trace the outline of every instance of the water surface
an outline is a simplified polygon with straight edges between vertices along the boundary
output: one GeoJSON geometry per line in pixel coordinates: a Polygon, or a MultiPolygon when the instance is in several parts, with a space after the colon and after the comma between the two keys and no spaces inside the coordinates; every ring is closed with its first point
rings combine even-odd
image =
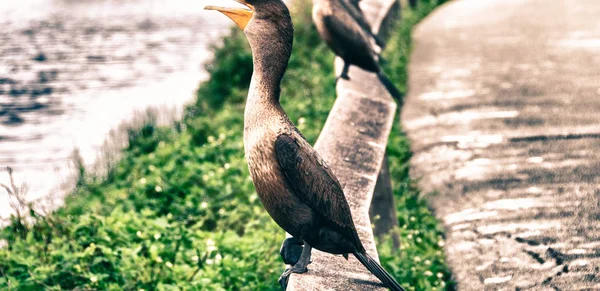
{"type": "MultiPolygon", "coordinates": [[[[21,0],[17,1],[0,1],[0,77],[0,167],[11,166],[14,170],[17,183],[25,182],[28,186],[28,200],[51,197],[50,202],[60,204],[60,197],[72,187],[72,155],[76,148],[87,165],[95,163],[100,149],[109,132],[148,107],[173,108],[180,111],[184,103],[191,101],[200,80],[207,77],[202,65],[211,55],[206,48],[228,29],[230,23],[224,16],[202,9],[207,1],[185,0],[21,0]]],[[[0,217],[6,217],[11,213],[6,194],[0,189],[0,217]]],[[[7,183],[9,178],[5,172],[0,172],[0,182],[7,183]]]]}

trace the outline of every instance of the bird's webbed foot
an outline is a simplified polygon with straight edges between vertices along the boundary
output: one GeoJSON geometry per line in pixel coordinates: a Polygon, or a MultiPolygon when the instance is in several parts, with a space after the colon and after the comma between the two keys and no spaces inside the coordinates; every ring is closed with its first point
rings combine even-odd
{"type": "Polygon", "coordinates": [[[300,257],[298,261],[290,268],[286,269],[280,277],[278,281],[283,290],[286,290],[289,278],[292,273],[299,273],[297,274],[306,273],[308,270],[307,265],[311,263],[311,252],[312,248],[307,244],[305,243],[300,257]]]}
{"type": "Polygon", "coordinates": [[[301,240],[293,237],[289,237],[283,241],[282,245],[280,249],[280,254],[285,264],[290,265],[295,265],[298,261],[300,259],[303,248],[304,242],[301,240]]]}

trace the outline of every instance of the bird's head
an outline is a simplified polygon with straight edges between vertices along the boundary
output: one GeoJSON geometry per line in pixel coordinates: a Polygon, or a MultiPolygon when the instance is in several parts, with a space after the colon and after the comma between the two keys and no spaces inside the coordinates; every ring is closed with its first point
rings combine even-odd
{"type": "Polygon", "coordinates": [[[245,6],[245,8],[237,7],[205,6],[206,10],[217,10],[232,19],[245,34],[250,44],[253,54],[255,71],[261,72],[270,71],[275,83],[284,74],[292,49],[294,30],[289,11],[285,3],[281,0],[233,0],[245,6]]]}

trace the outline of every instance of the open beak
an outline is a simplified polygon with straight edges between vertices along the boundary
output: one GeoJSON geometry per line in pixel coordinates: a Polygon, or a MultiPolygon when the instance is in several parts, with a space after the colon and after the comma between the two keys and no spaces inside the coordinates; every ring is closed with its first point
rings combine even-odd
{"type": "Polygon", "coordinates": [[[225,7],[221,7],[209,5],[204,8],[206,10],[216,10],[226,15],[236,23],[243,31],[251,19],[254,12],[254,7],[243,0],[233,0],[249,8],[247,9],[241,8],[225,7]]]}

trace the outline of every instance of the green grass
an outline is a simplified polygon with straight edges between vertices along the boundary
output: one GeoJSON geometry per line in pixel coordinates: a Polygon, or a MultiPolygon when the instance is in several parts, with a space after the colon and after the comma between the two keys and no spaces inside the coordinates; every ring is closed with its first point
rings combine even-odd
{"type": "MultiPolygon", "coordinates": [[[[122,158],[105,179],[84,178],[80,186],[66,201],[64,207],[47,216],[34,215],[28,222],[14,218],[10,225],[0,231],[0,239],[8,244],[0,250],[0,290],[96,290],[278,290],[277,277],[284,270],[277,251],[285,235],[263,209],[252,185],[244,158],[242,137],[244,102],[251,73],[252,61],[247,43],[240,30],[234,29],[215,49],[215,61],[207,65],[211,78],[200,86],[196,103],[188,106],[183,121],[168,128],[147,124],[142,129],[130,132],[130,143],[122,158]]],[[[442,230],[408,175],[409,144],[397,124],[389,140],[388,150],[399,221],[402,250],[394,250],[390,239],[384,239],[378,243],[382,264],[409,290],[445,290],[453,287],[442,251],[442,230]]],[[[298,4],[293,11],[296,30],[295,45],[288,72],[283,82],[282,105],[310,142],[314,143],[335,99],[332,54],[319,38],[310,19],[310,8],[305,4],[298,4]]],[[[407,11],[388,44],[386,70],[403,91],[406,87],[406,66],[410,48],[410,33],[412,26],[435,7],[436,3],[423,4],[416,12],[407,11]]]]}

